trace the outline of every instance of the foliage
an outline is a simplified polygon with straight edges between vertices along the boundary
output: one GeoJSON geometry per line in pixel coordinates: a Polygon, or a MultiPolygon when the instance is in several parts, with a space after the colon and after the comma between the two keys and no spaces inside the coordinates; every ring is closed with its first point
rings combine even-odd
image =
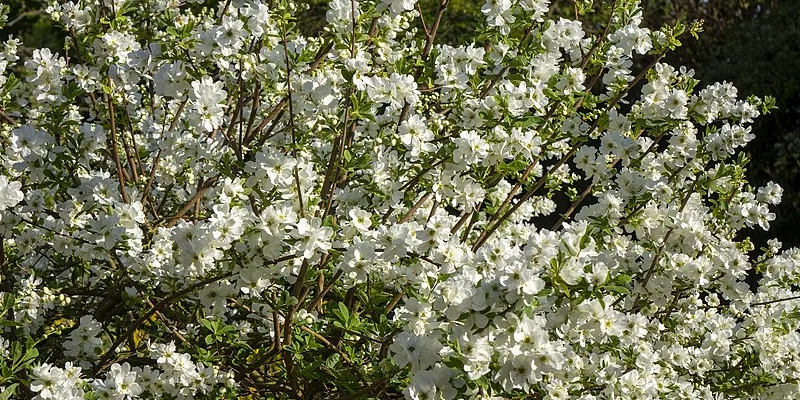
{"type": "Polygon", "coordinates": [[[4,27],[0,27],[0,38],[6,39],[10,36],[20,38],[23,44],[22,53],[29,56],[34,49],[46,47],[54,51],[62,50],[64,43],[64,36],[44,10],[46,8],[41,0],[7,0],[3,2],[8,8],[9,19],[4,27]]]}
{"type": "Polygon", "coordinates": [[[653,30],[644,27],[638,1],[554,3],[543,0],[486,2],[468,43],[454,46],[436,41],[450,2],[417,6],[413,0],[335,0],[326,5],[324,25],[310,24],[318,4],[275,1],[86,0],[49,4],[47,12],[64,33],[64,51],[45,48],[26,53],[17,39],[5,40],[0,56],[0,271],[1,277],[0,398],[71,399],[189,398],[352,399],[358,398],[469,399],[783,399],[799,396],[800,252],[771,241],[752,258],[753,244],[739,233],[746,228],[768,229],[783,190],[773,182],[754,188],[746,180],[747,156],[739,150],[754,138],[750,124],[774,108],[774,98],[740,97],[731,83],[700,84],[693,71],[661,62],[702,27],[675,22],[653,30]],[[565,5],[572,5],[575,20],[557,16],[565,5]]]}
{"type": "MultiPolygon", "coordinates": [[[[775,97],[778,109],[766,118],[762,118],[752,127],[758,136],[747,148],[752,160],[748,173],[754,183],[764,183],[771,180],[779,181],[787,189],[783,203],[774,210],[778,216],[774,227],[776,236],[790,246],[800,245],[800,235],[794,227],[800,219],[800,146],[796,128],[800,122],[800,80],[796,74],[795,61],[800,55],[800,49],[795,44],[800,42],[800,2],[783,2],[772,7],[768,13],[757,18],[740,22],[711,38],[705,35],[696,43],[690,43],[687,49],[671,58],[673,62],[697,67],[697,78],[706,81],[731,81],[745,94],[767,94],[775,97]]],[[[763,244],[767,239],[757,232],[752,232],[763,244]]]]}

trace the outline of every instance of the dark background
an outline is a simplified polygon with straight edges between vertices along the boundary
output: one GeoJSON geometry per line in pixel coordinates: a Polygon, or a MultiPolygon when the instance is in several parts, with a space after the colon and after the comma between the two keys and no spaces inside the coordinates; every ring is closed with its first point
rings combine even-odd
{"type": "MultiPolygon", "coordinates": [[[[758,119],[753,128],[756,138],[745,150],[751,161],[748,168],[749,180],[754,187],[761,186],[770,180],[779,183],[784,189],[783,203],[773,209],[777,216],[769,233],[756,229],[743,232],[760,248],[769,238],[776,237],[787,247],[800,246],[800,214],[800,115],[800,0],[643,0],[644,25],[656,30],[662,24],[701,19],[705,21],[705,31],[697,41],[690,39],[666,60],[671,64],[694,69],[701,85],[721,81],[733,82],[743,98],[751,94],[775,96],[779,109],[758,119]]],[[[36,48],[46,47],[63,54],[63,34],[43,12],[41,0],[6,0],[11,7],[8,26],[0,31],[0,36],[4,41],[10,34],[23,40],[20,57],[25,58],[36,48]]],[[[452,44],[465,44],[483,23],[482,0],[451,0],[440,28],[437,41],[452,44]]],[[[315,35],[325,24],[326,0],[308,0],[308,8],[299,16],[304,35],[315,35]]],[[[553,0],[551,14],[574,18],[572,0],[553,0]]],[[[586,30],[597,33],[602,30],[603,21],[599,13],[590,13],[582,18],[586,30]]],[[[426,17],[431,20],[438,6],[438,0],[420,0],[420,8],[426,17]]],[[[594,0],[594,8],[599,10],[603,1],[594,0]]]]}

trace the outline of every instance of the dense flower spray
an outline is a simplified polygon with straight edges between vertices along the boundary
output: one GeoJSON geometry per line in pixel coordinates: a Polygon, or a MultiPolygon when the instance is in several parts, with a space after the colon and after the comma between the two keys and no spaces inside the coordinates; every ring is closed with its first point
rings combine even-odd
{"type": "Polygon", "coordinates": [[[19,55],[20,41],[10,37],[0,48],[0,304],[0,398],[70,399],[199,398],[352,399],[356,398],[461,399],[786,399],[800,396],[800,251],[773,242],[759,252],[737,233],[746,226],[768,229],[783,190],[774,183],[755,189],[745,182],[746,157],[736,152],[753,139],[750,123],[773,106],[769,99],[741,98],[728,82],[700,86],[690,69],[662,64],[662,57],[701,26],[680,24],[655,31],[642,27],[638,1],[575,2],[575,20],[555,17],[548,0],[488,0],[481,8],[487,20],[469,45],[457,47],[436,43],[436,30],[447,19],[447,0],[431,15],[421,15],[415,0],[331,0],[319,35],[304,37],[296,23],[304,4],[287,1],[54,0],[46,11],[65,29],[67,48],[19,55]],[[579,17],[591,10],[602,14],[607,24],[588,33],[579,17]]]}

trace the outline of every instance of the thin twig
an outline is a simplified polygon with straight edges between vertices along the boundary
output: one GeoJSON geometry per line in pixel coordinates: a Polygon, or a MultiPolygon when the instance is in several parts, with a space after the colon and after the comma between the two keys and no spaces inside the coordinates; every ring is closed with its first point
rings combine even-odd
{"type": "MultiPolygon", "coordinates": [[[[113,100],[111,94],[107,94],[109,120],[111,132],[111,147],[112,153],[116,167],[120,190],[121,195],[125,203],[130,203],[130,201],[125,190],[125,187],[123,175],[123,170],[117,148],[117,133],[115,123],[113,100]]],[[[109,87],[112,84],[109,78],[109,87]]]]}

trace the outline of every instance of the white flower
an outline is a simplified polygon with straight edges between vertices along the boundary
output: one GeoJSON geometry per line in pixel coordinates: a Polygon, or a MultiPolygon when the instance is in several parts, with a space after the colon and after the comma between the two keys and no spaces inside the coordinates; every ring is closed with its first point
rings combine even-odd
{"type": "MultiPolygon", "coordinates": [[[[9,181],[6,176],[0,175],[0,211],[16,205],[24,199],[24,196],[21,190],[20,190],[22,186],[20,182],[13,181],[9,181]]],[[[0,220],[2,217],[2,213],[0,213],[0,220]]]]}
{"type": "Polygon", "coordinates": [[[563,75],[556,84],[556,88],[565,95],[567,95],[584,90],[586,88],[583,84],[585,77],[583,71],[578,68],[574,68],[570,67],[565,71],[563,75]]]}
{"type": "MultiPolygon", "coordinates": [[[[297,376],[360,375],[372,386],[376,369],[396,372],[389,388],[411,399],[484,399],[543,397],[550,399],[714,399],[730,394],[722,383],[730,370],[754,395],[769,399],[799,399],[800,341],[797,324],[800,252],[771,241],[763,252],[753,249],[741,229],[772,224],[783,191],[775,182],[753,190],[736,153],[754,138],[752,124],[765,102],[753,97],[743,100],[729,82],[695,88],[694,71],[658,63],[644,72],[654,48],[663,49],[675,32],[644,29],[639,1],[623,1],[605,11],[611,25],[604,37],[587,36],[580,22],[560,17],[548,0],[485,0],[479,3],[489,29],[465,45],[437,44],[420,29],[417,0],[329,1],[322,30],[303,25],[308,2],[167,0],[136,2],[65,0],[51,3],[46,11],[74,37],[65,58],[44,48],[25,53],[15,38],[0,44],[0,82],[4,115],[0,116],[0,233],[10,309],[0,344],[0,357],[8,364],[19,356],[17,343],[32,343],[40,354],[5,380],[27,383],[34,399],[229,398],[248,389],[236,379],[242,367],[265,376],[277,392],[295,385],[285,367],[294,365],[297,376]],[[284,351],[289,342],[348,355],[316,361],[316,352],[284,351]],[[640,71],[645,82],[631,86],[640,71]]],[[[347,394],[347,388],[330,386],[328,396],[347,394]]],[[[455,15],[447,9],[439,26],[455,15]]]]}
{"type": "Polygon", "coordinates": [[[110,369],[106,375],[106,379],[102,382],[96,381],[94,385],[97,390],[109,398],[116,400],[128,400],[138,397],[142,392],[142,388],[137,381],[137,376],[136,372],[131,370],[131,366],[126,362],[121,365],[116,363],[111,365],[110,369]]]}
{"type": "Polygon", "coordinates": [[[223,88],[223,82],[215,82],[209,77],[203,77],[202,80],[191,82],[192,92],[191,94],[193,107],[197,113],[197,117],[200,125],[206,132],[210,132],[221,125],[224,116],[222,103],[227,96],[227,92],[223,88]]]}
{"type": "Polygon", "coordinates": [[[403,367],[410,364],[416,369],[424,370],[430,367],[440,360],[439,352],[443,346],[436,340],[425,336],[421,336],[408,332],[401,332],[395,336],[394,340],[389,349],[393,354],[392,358],[399,367],[403,367]]]}
{"type": "Polygon", "coordinates": [[[302,218],[297,224],[296,232],[297,236],[302,238],[302,243],[301,248],[304,259],[311,259],[317,249],[324,251],[330,250],[331,246],[330,241],[334,233],[333,228],[326,226],[322,226],[322,221],[318,218],[313,218],[310,220],[306,218],[302,218]]]}
{"type": "MultiPolygon", "coordinates": [[[[773,182],[768,182],[766,186],[758,189],[758,200],[770,204],[775,205],[780,204],[783,193],[783,189],[777,184],[773,182]]],[[[2,178],[0,178],[0,188],[2,185],[2,178]]]]}

